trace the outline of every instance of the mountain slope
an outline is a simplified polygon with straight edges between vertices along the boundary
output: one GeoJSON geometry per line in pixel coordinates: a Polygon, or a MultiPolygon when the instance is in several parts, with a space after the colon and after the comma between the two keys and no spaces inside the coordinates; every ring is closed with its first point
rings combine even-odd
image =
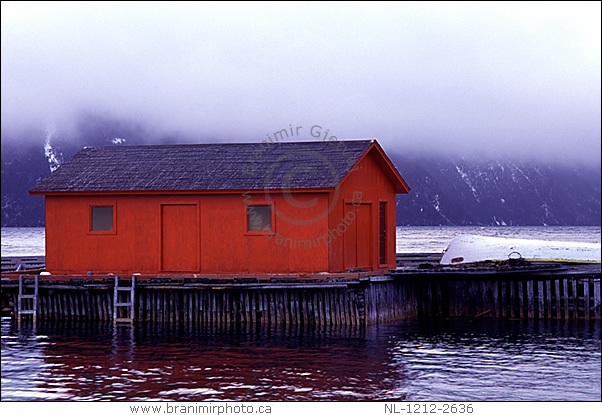
{"type": "Polygon", "coordinates": [[[601,203],[600,168],[538,163],[519,163],[515,161],[477,162],[464,159],[452,160],[421,159],[417,160],[394,158],[402,175],[412,189],[409,195],[399,195],[397,206],[397,225],[600,225],[601,203]]]}

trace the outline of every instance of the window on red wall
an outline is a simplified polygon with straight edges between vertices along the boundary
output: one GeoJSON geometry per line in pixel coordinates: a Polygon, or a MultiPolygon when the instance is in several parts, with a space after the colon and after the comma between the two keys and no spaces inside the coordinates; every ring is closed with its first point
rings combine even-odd
{"type": "Polygon", "coordinates": [[[100,231],[113,231],[114,221],[114,215],[113,206],[91,206],[91,215],[90,230],[95,232],[100,231]]]}
{"type": "Polygon", "coordinates": [[[272,210],[270,205],[247,205],[247,230],[252,232],[255,231],[272,231],[272,210]]]}

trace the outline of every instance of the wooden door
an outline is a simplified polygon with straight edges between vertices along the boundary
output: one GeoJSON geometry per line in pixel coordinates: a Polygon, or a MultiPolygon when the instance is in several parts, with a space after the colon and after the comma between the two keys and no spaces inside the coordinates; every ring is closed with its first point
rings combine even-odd
{"type": "Polygon", "coordinates": [[[345,218],[351,217],[350,212],[355,215],[355,219],[347,228],[344,235],[344,265],[346,270],[352,268],[357,268],[357,211],[355,206],[350,203],[345,203],[345,218]]]}
{"type": "Polygon", "coordinates": [[[383,265],[388,263],[387,250],[388,250],[387,231],[387,202],[379,202],[379,260],[379,264],[383,265]]]}
{"type": "Polygon", "coordinates": [[[357,268],[372,269],[373,262],[372,259],[373,246],[372,219],[371,204],[360,204],[357,213],[357,268]]]}
{"type": "Polygon", "coordinates": [[[168,272],[196,272],[200,271],[200,241],[199,208],[198,204],[163,204],[161,208],[161,270],[168,272]]]}
{"type": "Polygon", "coordinates": [[[346,269],[355,268],[372,269],[373,265],[373,245],[372,222],[372,206],[368,203],[364,203],[357,205],[350,203],[345,203],[345,218],[351,218],[350,212],[355,213],[355,218],[347,228],[344,237],[344,263],[346,269]]]}

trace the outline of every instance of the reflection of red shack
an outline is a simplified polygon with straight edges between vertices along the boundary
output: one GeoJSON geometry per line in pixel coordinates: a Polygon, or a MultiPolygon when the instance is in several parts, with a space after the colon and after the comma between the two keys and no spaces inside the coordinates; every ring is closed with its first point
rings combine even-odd
{"type": "Polygon", "coordinates": [[[313,142],[89,147],[84,149],[33,188],[29,193],[46,196],[46,269],[53,273],[80,273],[137,272],[149,274],[172,272],[189,273],[276,273],[343,272],[349,269],[379,270],[395,268],[395,239],[396,193],[408,193],[408,187],[378,143],[372,139],[340,142],[313,142]]]}

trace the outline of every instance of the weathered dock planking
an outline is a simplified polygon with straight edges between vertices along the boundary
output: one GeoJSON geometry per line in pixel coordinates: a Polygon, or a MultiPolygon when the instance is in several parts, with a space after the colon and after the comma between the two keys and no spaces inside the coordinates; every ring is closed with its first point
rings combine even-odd
{"type": "MultiPolygon", "coordinates": [[[[40,276],[38,284],[37,321],[147,322],[160,325],[198,327],[228,327],[233,325],[362,327],[371,324],[408,318],[437,317],[585,320],[599,320],[601,311],[600,286],[600,266],[531,265],[527,266],[476,268],[436,267],[436,254],[398,256],[398,269],[388,272],[360,272],[340,274],[283,275],[145,275],[136,277],[135,290],[126,289],[133,276],[94,275],[40,276]],[[127,304],[133,304],[130,315],[127,304]],[[125,287],[115,290],[116,285],[125,287]]],[[[20,274],[25,288],[32,287],[36,273],[2,273],[2,310],[17,317],[20,274]]]]}
{"type": "MultiPolygon", "coordinates": [[[[417,290],[418,315],[432,317],[458,317],[479,318],[483,317],[523,319],[599,320],[601,316],[600,284],[601,268],[600,264],[561,264],[539,263],[493,263],[461,267],[440,267],[432,261],[423,263],[417,268],[408,265],[415,258],[415,254],[398,255],[398,269],[390,272],[389,275],[401,277],[408,275],[418,279],[417,290]]],[[[418,258],[424,257],[428,254],[419,254],[418,258]]]]}
{"type": "Polygon", "coordinates": [[[45,256],[17,256],[13,257],[1,257],[1,272],[5,272],[37,270],[43,270],[45,266],[45,256]]]}

